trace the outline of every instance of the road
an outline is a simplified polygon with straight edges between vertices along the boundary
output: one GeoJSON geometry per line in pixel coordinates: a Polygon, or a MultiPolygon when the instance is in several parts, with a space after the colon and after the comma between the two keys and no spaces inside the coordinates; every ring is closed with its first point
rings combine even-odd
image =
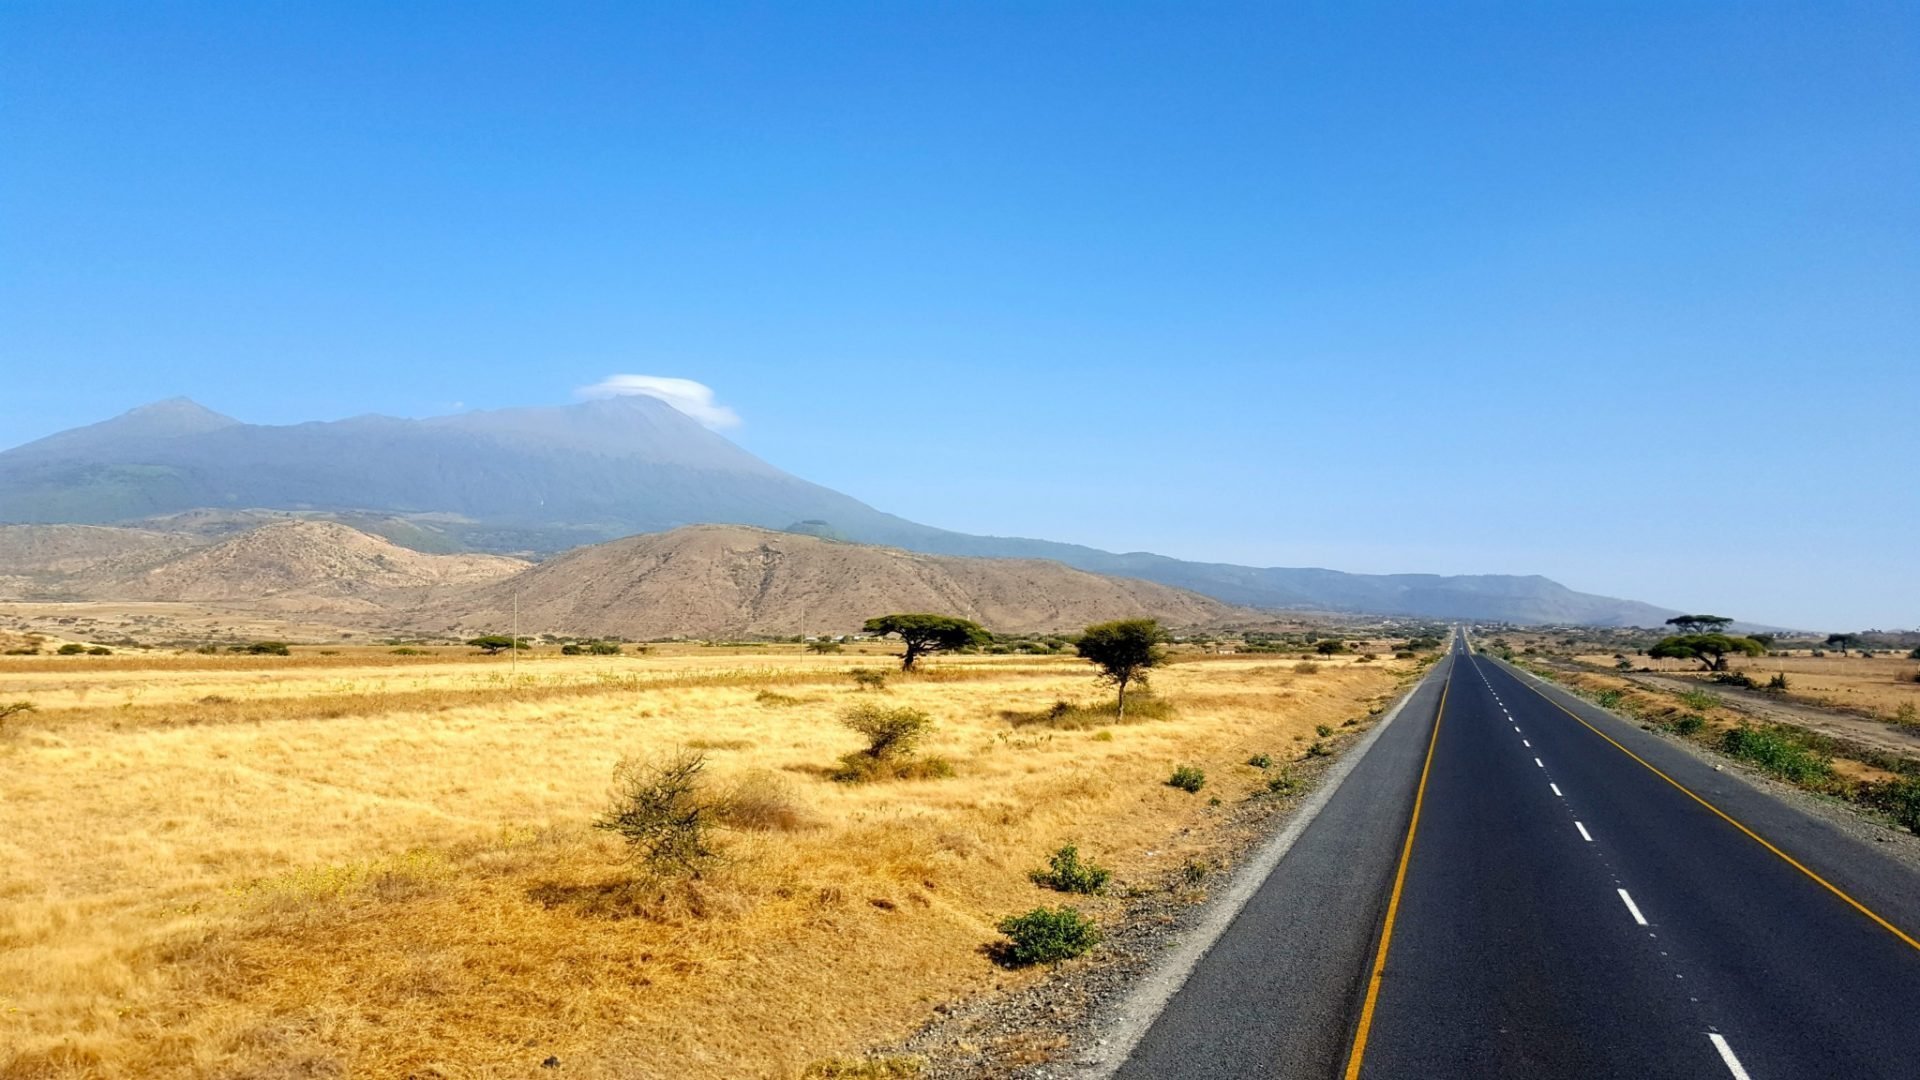
{"type": "Polygon", "coordinates": [[[1677,747],[1456,643],[1142,1037],[1118,1072],[1122,1077],[1439,1078],[1573,1077],[1920,1078],[1920,876],[1866,843],[1677,747]]]}

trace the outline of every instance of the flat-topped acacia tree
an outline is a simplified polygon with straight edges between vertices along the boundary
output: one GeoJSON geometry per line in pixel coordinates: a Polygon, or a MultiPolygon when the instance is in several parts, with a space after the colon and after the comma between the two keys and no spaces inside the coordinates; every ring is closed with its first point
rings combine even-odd
{"type": "Polygon", "coordinates": [[[931,613],[897,613],[867,619],[863,627],[864,633],[899,636],[906,647],[902,659],[902,671],[911,671],[920,656],[937,651],[961,649],[986,643],[991,638],[986,630],[970,620],[931,613]]]}
{"type": "Polygon", "coordinates": [[[1102,669],[1102,678],[1117,688],[1117,720],[1124,721],[1126,691],[1130,683],[1145,683],[1148,671],[1163,662],[1165,655],[1160,646],[1166,636],[1155,619],[1142,618],[1112,621],[1088,626],[1075,644],[1080,656],[1102,669]]]}

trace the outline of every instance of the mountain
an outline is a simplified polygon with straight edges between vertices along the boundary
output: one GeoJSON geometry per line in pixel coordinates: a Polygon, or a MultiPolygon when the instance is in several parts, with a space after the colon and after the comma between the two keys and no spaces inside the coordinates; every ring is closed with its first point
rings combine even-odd
{"type": "Polygon", "coordinates": [[[580,548],[541,563],[520,575],[467,591],[437,606],[423,621],[443,615],[447,625],[477,632],[506,628],[516,600],[521,631],[638,638],[855,632],[867,617],[890,611],[931,611],[973,619],[998,632],[1031,632],[1077,629],[1095,621],[1152,616],[1172,626],[1198,626],[1257,616],[1210,598],[1146,581],[1098,575],[1043,560],[969,558],[931,555],[738,526],[694,526],[580,548]]]}
{"type": "Polygon", "coordinates": [[[707,523],[740,524],[948,555],[1052,560],[1095,573],[1143,578],[1247,606],[1530,623],[1657,625],[1674,612],[1644,604],[1576,592],[1540,576],[1356,575],[1321,569],[1252,567],[1183,561],[1147,553],[1120,554],[1041,540],[969,535],[920,525],[785,473],[652,397],[625,396],[567,406],[505,409],[418,420],[376,416],[281,426],[245,424],[180,398],[0,452],[0,523],[138,523],[153,529],[185,528],[200,534],[254,524],[289,512],[337,519],[418,550],[549,554],[614,538],[707,523]]]}

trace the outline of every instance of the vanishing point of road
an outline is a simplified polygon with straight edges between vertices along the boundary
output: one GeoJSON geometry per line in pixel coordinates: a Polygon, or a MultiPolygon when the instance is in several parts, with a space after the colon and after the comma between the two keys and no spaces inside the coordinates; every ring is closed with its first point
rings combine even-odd
{"type": "Polygon", "coordinates": [[[1675,1078],[1909,1080],[1920,1076],[1920,874],[1844,830],[1681,748],[1467,648],[1460,636],[1133,1047],[1118,1075],[1129,1078],[1299,1078],[1361,1080],[1468,1078],[1675,1078]]]}

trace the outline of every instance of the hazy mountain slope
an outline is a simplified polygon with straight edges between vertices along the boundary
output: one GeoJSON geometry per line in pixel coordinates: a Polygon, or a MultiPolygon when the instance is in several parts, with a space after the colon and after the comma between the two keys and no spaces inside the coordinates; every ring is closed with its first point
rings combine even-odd
{"type": "Polygon", "coordinates": [[[0,598],[46,600],[85,599],[103,583],[186,552],[202,543],[199,538],[176,532],[83,525],[0,525],[0,598]]]}
{"type": "Polygon", "coordinates": [[[490,555],[432,555],[413,551],[333,522],[287,521],[264,526],[182,554],[118,578],[99,582],[94,591],[102,599],[213,602],[242,607],[305,612],[379,611],[411,608],[468,586],[513,575],[529,565],[520,560],[490,555]]]}
{"type": "Polygon", "coordinates": [[[1250,567],[1181,561],[1147,553],[1121,554],[1041,540],[967,535],[916,524],[781,471],[653,398],[623,397],[563,407],[511,409],[418,420],[372,416],[287,426],[247,425],[179,399],[142,407],[110,421],[62,433],[0,453],[0,522],[109,523],[155,518],[154,527],[178,528],[186,512],[195,532],[237,526],[289,511],[331,517],[421,550],[553,553],[603,540],[701,523],[730,523],[780,529],[805,521],[804,531],[937,554],[1054,560],[1092,572],[1143,578],[1244,605],[1503,621],[1657,625],[1672,612],[1636,602],[1577,593],[1546,578],[1511,576],[1359,575],[1319,569],[1250,567]]]}
{"type": "Polygon", "coordinates": [[[1005,633],[1071,629],[1113,618],[1151,616],[1178,627],[1205,624],[1251,615],[1209,598],[1149,582],[1097,575],[1042,561],[945,557],[733,526],[698,526],[604,543],[557,556],[514,578],[479,587],[435,607],[431,614],[468,629],[503,629],[517,592],[521,631],[615,635],[636,638],[756,634],[839,633],[855,631],[866,618],[891,611],[930,611],[963,616],[1005,633]]]}

